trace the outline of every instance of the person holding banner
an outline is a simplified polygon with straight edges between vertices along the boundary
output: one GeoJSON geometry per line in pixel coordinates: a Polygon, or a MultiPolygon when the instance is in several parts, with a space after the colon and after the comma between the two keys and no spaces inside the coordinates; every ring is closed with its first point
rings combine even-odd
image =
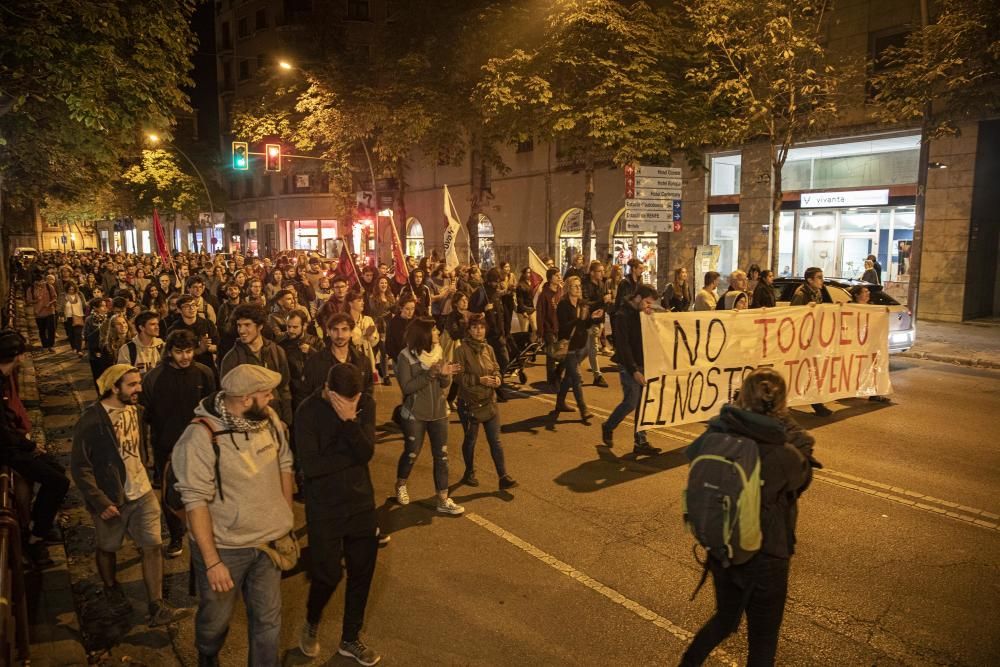
{"type": "Polygon", "coordinates": [[[564,355],[562,361],[564,372],[557,395],[557,402],[552,414],[557,417],[560,412],[571,412],[565,401],[568,392],[572,388],[581,418],[586,423],[592,416],[585,402],[579,365],[586,351],[589,327],[603,320],[604,314],[603,309],[591,310],[583,298],[581,280],[575,276],[571,276],[566,282],[566,294],[557,306],[558,335],[556,356],[564,355]]]}
{"type": "MultiPolygon", "coordinates": [[[[656,291],[651,285],[640,284],[616,313],[614,324],[616,335],[616,346],[612,360],[618,364],[623,396],[622,400],[602,426],[602,441],[608,448],[613,448],[613,432],[626,416],[636,412],[646,380],[644,376],[642,338],[640,314],[651,312],[657,297],[656,291]]],[[[654,455],[660,453],[660,449],[649,445],[645,432],[634,429],[634,443],[633,452],[637,455],[654,455]]]]}
{"type": "MultiPolygon", "coordinates": [[[[790,305],[795,306],[800,306],[814,304],[820,304],[832,301],[824,286],[824,275],[822,269],[818,267],[808,267],[804,273],[804,283],[798,287],[793,295],[790,305]]],[[[834,413],[822,403],[810,404],[817,416],[827,417],[834,413]]]]}
{"type": "Polygon", "coordinates": [[[716,310],[718,302],[717,289],[721,276],[717,271],[709,271],[704,274],[704,285],[695,298],[694,311],[701,311],[716,310]]]}

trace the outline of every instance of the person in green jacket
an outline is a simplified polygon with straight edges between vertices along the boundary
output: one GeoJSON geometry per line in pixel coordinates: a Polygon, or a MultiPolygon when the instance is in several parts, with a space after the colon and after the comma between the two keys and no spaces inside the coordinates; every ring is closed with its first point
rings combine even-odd
{"type": "Polygon", "coordinates": [[[455,352],[455,361],[462,369],[458,377],[458,411],[464,432],[462,450],[465,467],[465,473],[461,481],[465,485],[474,487],[480,485],[475,475],[474,455],[480,424],[484,427],[499,481],[499,489],[504,490],[516,487],[517,483],[506,471],[503,449],[500,440],[500,422],[497,397],[497,389],[501,383],[500,368],[492,348],[486,341],[487,332],[486,317],[481,313],[471,314],[468,325],[468,334],[455,352]]]}

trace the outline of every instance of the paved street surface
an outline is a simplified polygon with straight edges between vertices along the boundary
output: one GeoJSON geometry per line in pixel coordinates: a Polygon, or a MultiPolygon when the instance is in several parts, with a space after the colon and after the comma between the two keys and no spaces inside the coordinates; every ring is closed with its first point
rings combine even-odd
{"type": "MultiPolygon", "coordinates": [[[[572,413],[555,425],[548,415],[554,401],[551,393],[538,393],[545,370],[533,367],[524,394],[501,406],[508,468],[522,485],[510,493],[499,493],[484,437],[478,447],[479,488],[456,487],[453,497],[467,508],[464,518],[434,513],[430,450],[426,447],[410,479],[411,506],[400,507],[391,498],[401,440],[396,430],[385,429],[372,464],[383,528],[393,542],[381,551],[364,634],[389,665],[675,665],[690,636],[712,612],[711,584],[689,602],[700,573],[680,517],[680,495],[687,474],[682,449],[700,430],[699,425],[655,432],[650,441],[665,451],[655,458],[630,459],[630,434],[619,428],[614,456],[599,447],[599,423],[620,398],[616,374],[608,375],[611,389],[586,388],[589,404],[598,417],[587,427],[572,413]]],[[[1000,371],[897,358],[892,364],[893,405],[851,400],[831,404],[835,416],[826,420],[795,412],[817,438],[816,456],[826,465],[800,503],[799,538],[778,660],[783,665],[997,665],[1000,661],[1000,473],[995,416],[1000,410],[1000,371]]],[[[191,619],[169,634],[145,628],[141,578],[134,550],[119,556],[128,592],[137,600],[132,622],[109,627],[87,606],[97,586],[86,512],[71,513],[69,556],[89,649],[113,642],[109,658],[117,664],[196,665],[191,619]]],[[[35,356],[45,412],[61,418],[49,440],[64,448],[72,402],[93,400],[88,368],[63,347],[58,354],[35,356]]],[[[296,647],[308,582],[301,571],[287,578],[283,585],[285,665],[307,663],[296,647]]],[[[355,664],[335,654],[344,595],[342,585],[322,621],[320,665],[355,664]]],[[[242,614],[233,624],[222,664],[246,665],[246,628],[242,614]]],[[[167,562],[171,601],[186,604],[186,557],[167,562]]],[[[714,664],[745,663],[745,626],[711,659],[714,664]]],[[[399,395],[397,387],[378,387],[379,423],[387,422],[399,395]]],[[[460,426],[454,421],[450,429],[451,480],[461,477],[460,426]]]]}

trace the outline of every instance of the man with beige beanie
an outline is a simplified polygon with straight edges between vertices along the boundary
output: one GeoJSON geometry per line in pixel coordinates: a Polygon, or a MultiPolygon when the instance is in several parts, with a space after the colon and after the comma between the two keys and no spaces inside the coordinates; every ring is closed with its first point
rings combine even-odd
{"type": "Polygon", "coordinates": [[[175,486],[184,504],[191,538],[191,557],[200,598],[195,624],[195,642],[199,655],[199,665],[217,665],[236,601],[242,590],[247,608],[250,664],[264,667],[279,664],[279,643],[281,619],[281,571],[260,547],[287,535],[292,529],[293,460],[282,423],[269,404],[283,376],[264,367],[252,364],[239,364],[223,376],[220,391],[205,397],[195,409],[195,419],[187,428],[174,448],[171,461],[177,480],[175,486]]]}

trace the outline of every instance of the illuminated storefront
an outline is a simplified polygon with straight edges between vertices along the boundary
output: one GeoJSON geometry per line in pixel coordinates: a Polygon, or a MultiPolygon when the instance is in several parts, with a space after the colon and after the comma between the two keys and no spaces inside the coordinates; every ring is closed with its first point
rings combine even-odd
{"type": "MultiPolygon", "coordinates": [[[[583,252],[583,208],[571,208],[562,214],[557,225],[557,265],[564,274],[569,267],[572,257],[583,252]]],[[[596,239],[591,235],[590,257],[596,257],[596,239]]]]}
{"type": "Polygon", "coordinates": [[[613,263],[624,267],[631,258],[637,258],[642,261],[645,267],[643,282],[653,285],[657,285],[657,257],[658,235],[654,232],[625,232],[625,209],[623,208],[616,215],[611,225],[612,232],[610,243],[613,263]]]}

